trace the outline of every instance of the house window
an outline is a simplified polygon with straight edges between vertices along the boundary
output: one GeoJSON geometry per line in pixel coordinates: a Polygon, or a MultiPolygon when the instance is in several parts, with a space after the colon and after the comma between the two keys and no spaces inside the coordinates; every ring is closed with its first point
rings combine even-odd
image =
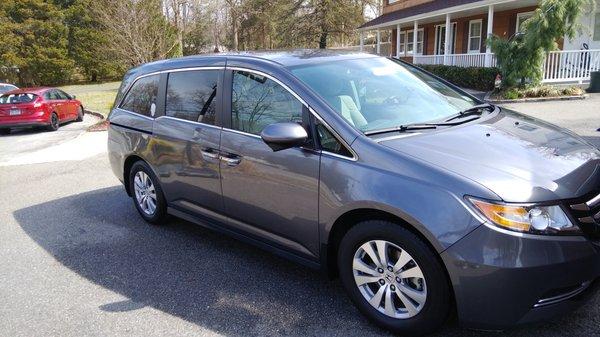
{"type": "MultiPolygon", "coordinates": [[[[406,41],[407,39],[406,46],[406,50],[407,54],[412,55],[414,50],[413,46],[414,44],[414,30],[410,30],[406,32],[406,41]]],[[[424,30],[422,29],[418,29],[417,34],[417,50],[416,54],[418,55],[422,55],[423,53],[423,48],[424,30]]]]}
{"type": "Polygon", "coordinates": [[[593,40],[596,41],[600,41],[600,12],[599,12],[595,14],[594,31],[593,40]]]}
{"type": "Polygon", "coordinates": [[[482,20],[472,20],[469,24],[469,29],[468,52],[470,53],[478,53],[480,52],[482,36],[482,20]]]}
{"type": "Polygon", "coordinates": [[[516,27],[516,33],[523,32],[523,23],[528,19],[534,16],[534,12],[527,12],[525,13],[521,13],[517,14],[516,27]]]}
{"type": "Polygon", "coordinates": [[[399,55],[404,55],[406,51],[406,32],[402,31],[404,32],[400,32],[399,41],[400,41],[399,46],[399,55]]]}

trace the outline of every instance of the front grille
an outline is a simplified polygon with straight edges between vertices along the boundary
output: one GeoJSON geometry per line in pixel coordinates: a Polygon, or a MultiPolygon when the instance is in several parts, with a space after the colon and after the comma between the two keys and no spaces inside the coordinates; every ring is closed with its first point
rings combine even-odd
{"type": "Polygon", "coordinates": [[[595,241],[600,241],[600,193],[597,191],[589,195],[585,198],[569,205],[570,213],[577,222],[579,226],[585,234],[595,241]]]}

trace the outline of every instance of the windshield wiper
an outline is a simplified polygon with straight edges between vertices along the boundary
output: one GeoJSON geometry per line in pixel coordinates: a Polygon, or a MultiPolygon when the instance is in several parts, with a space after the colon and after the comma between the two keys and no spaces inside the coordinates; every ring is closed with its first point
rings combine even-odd
{"type": "Polygon", "coordinates": [[[485,104],[476,105],[467,109],[463,110],[447,119],[444,121],[448,122],[461,118],[468,116],[478,115],[482,115],[482,110],[487,110],[491,112],[492,112],[497,108],[493,105],[488,103],[483,103],[485,104]]]}
{"type": "Polygon", "coordinates": [[[368,136],[386,133],[393,132],[403,132],[417,130],[436,129],[438,125],[444,125],[442,124],[409,124],[405,125],[401,125],[396,127],[381,129],[370,131],[363,133],[368,136]]]}

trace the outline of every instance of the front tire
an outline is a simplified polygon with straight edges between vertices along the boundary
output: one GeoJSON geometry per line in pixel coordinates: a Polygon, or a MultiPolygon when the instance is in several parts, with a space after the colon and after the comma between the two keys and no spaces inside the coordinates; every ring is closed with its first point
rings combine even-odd
{"type": "Polygon", "coordinates": [[[400,225],[386,221],[373,220],[362,222],[352,227],[343,237],[338,250],[338,267],[342,283],[353,302],[362,313],[374,323],[396,333],[411,335],[420,335],[433,332],[445,322],[449,314],[451,296],[447,278],[443,268],[433,251],[417,236],[400,225]]]}
{"type": "Polygon", "coordinates": [[[147,163],[138,160],[132,167],[129,176],[129,186],[134,204],[136,208],[144,220],[152,224],[157,225],[163,224],[167,217],[166,206],[166,201],[159,181],[147,163]]]}
{"type": "Polygon", "coordinates": [[[47,130],[50,131],[57,131],[59,127],[59,119],[57,114],[56,113],[52,113],[50,117],[49,125],[47,126],[47,130]]]}

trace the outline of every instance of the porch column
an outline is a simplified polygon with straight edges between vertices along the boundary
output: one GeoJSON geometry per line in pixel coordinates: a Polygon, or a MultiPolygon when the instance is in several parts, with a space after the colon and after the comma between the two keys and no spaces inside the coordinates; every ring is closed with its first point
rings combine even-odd
{"type": "Polygon", "coordinates": [[[360,31],[360,52],[363,52],[364,50],[364,31],[360,31]]]}
{"type": "Polygon", "coordinates": [[[377,55],[379,55],[381,50],[381,36],[380,31],[381,30],[377,29],[376,38],[377,39],[376,43],[377,43],[376,47],[376,51],[377,55]]]}
{"type": "Polygon", "coordinates": [[[449,65],[450,58],[449,58],[451,43],[451,29],[452,31],[451,22],[451,18],[449,13],[447,14],[446,15],[445,31],[444,44],[444,65],[449,65]]]}
{"type": "Polygon", "coordinates": [[[396,31],[397,29],[396,40],[396,57],[399,58],[400,58],[400,31],[401,29],[400,24],[397,24],[396,31]]]}
{"type": "MultiPolygon", "coordinates": [[[[488,9],[487,30],[487,38],[491,37],[493,33],[493,29],[494,9],[494,5],[490,5],[488,9]]],[[[492,53],[490,45],[486,43],[485,68],[486,67],[491,67],[492,65],[492,53]]]]}
{"type": "Polygon", "coordinates": [[[418,21],[416,20],[414,21],[413,32],[413,64],[416,64],[417,49],[418,37],[418,21]]]}

